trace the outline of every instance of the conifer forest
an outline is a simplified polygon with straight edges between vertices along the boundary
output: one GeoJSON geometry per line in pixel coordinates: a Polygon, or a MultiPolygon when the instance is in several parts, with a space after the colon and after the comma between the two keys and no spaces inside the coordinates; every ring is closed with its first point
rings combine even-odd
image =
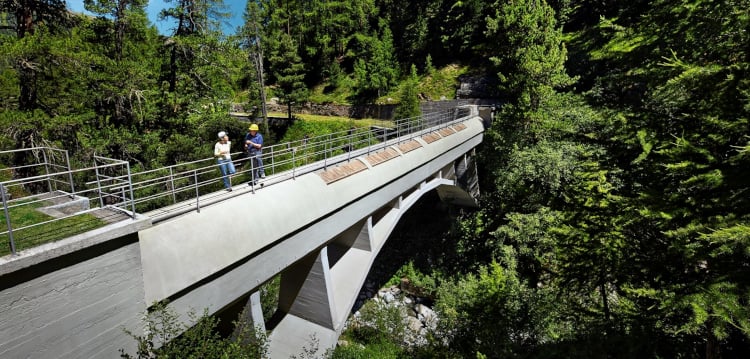
{"type": "Polygon", "coordinates": [[[262,118],[271,97],[293,113],[312,103],[353,104],[400,103],[396,115],[405,118],[419,111],[416,102],[455,97],[458,73],[490,83],[487,95],[499,105],[477,153],[481,194],[479,210],[451,210],[431,232],[426,257],[410,264],[411,282],[423,286],[441,322],[422,347],[403,347],[391,334],[374,331],[349,334],[363,345],[340,348],[330,354],[336,358],[747,358],[750,351],[750,0],[422,0],[249,0],[239,27],[227,32],[228,5],[220,0],[168,0],[158,17],[174,25],[163,34],[146,14],[147,0],[84,0],[87,13],[75,13],[61,0],[0,0],[0,150],[50,146],[68,150],[75,167],[95,154],[128,161],[136,171],[210,157],[217,131],[226,130],[236,139],[247,129],[227,114],[237,106],[262,118]]]}

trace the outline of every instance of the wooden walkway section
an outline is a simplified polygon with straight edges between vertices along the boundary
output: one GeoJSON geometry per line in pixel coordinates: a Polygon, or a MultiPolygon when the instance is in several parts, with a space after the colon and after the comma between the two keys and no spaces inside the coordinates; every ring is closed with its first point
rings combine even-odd
{"type": "MultiPolygon", "coordinates": [[[[362,161],[365,161],[374,167],[389,160],[400,156],[399,151],[404,154],[423,147],[419,141],[412,139],[397,146],[398,150],[390,147],[378,152],[369,155],[363,159],[355,159],[345,164],[338,166],[319,172],[319,176],[328,184],[330,184],[347,177],[368,169],[368,166],[362,161]]],[[[429,144],[454,134],[467,128],[465,124],[461,123],[448,127],[442,128],[436,132],[432,132],[421,136],[422,140],[429,144]]]]}
{"type": "Polygon", "coordinates": [[[319,173],[320,177],[327,183],[325,184],[330,184],[344,178],[359,172],[366,170],[368,168],[365,163],[358,159],[355,159],[341,166],[333,167],[319,173]]]}

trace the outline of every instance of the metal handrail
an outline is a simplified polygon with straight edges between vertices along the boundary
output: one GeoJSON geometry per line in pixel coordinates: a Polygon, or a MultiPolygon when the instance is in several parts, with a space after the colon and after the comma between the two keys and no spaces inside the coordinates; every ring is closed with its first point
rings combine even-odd
{"type": "MultiPolygon", "coordinates": [[[[266,147],[261,157],[272,177],[276,177],[284,171],[291,171],[291,178],[295,177],[302,168],[308,166],[311,160],[321,160],[323,164],[304,171],[308,172],[320,168],[325,168],[334,163],[330,161],[336,152],[346,153],[345,161],[351,160],[354,149],[367,148],[367,154],[373,151],[372,142],[374,138],[383,139],[378,149],[396,143],[400,143],[421,135],[423,130],[432,127],[432,131],[437,131],[452,124],[457,117],[463,117],[461,113],[452,109],[439,113],[430,114],[423,116],[395,121],[394,126],[383,130],[378,130],[357,128],[266,147]],[[381,137],[375,132],[384,132],[381,137]],[[391,138],[395,133],[396,139],[391,138]]],[[[215,169],[216,163],[211,165],[183,171],[179,174],[196,178],[196,174],[201,175],[211,171],[215,175],[206,180],[194,180],[185,185],[185,188],[174,187],[166,194],[155,193],[144,197],[138,196],[136,203],[141,204],[160,197],[173,196],[182,192],[216,184],[216,179],[221,177],[215,169]]],[[[132,183],[137,189],[147,188],[147,181],[156,186],[171,183],[178,177],[173,173],[169,176],[165,176],[132,183]]],[[[251,160],[250,157],[233,161],[237,164],[251,160]]],[[[252,171],[245,168],[237,172],[235,176],[252,171]]],[[[200,201],[196,201],[195,211],[200,209],[200,201]]],[[[195,164],[210,160],[206,159],[191,162],[195,164]]],[[[172,199],[173,207],[177,207],[177,199],[172,199]]],[[[157,207],[160,211],[164,213],[165,207],[157,207]]],[[[174,168],[184,164],[179,164],[170,167],[174,168]]],[[[190,198],[181,198],[181,200],[190,200],[190,198]]],[[[198,189],[195,196],[200,195],[198,189]]]]}
{"type": "MultiPolygon", "coordinates": [[[[440,130],[462,115],[451,109],[445,111],[394,121],[392,127],[379,129],[367,128],[355,128],[265,147],[261,156],[266,172],[270,172],[271,180],[286,171],[291,171],[291,178],[296,178],[302,167],[318,160],[322,161],[322,165],[315,168],[325,168],[340,161],[331,162],[331,158],[338,154],[346,154],[345,161],[349,161],[353,158],[352,153],[354,149],[367,148],[367,154],[373,151],[373,141],[379,141],[381,145],[377,149],[412,139],[425,129],[440,130]]],[[[197,198],[202,193],[212,192],[220,189],[217,179],[221,178],[213,158],[209,158],[171,165],[167,167],[134,173],[132,185],[135,191],[142,194],[136,194],[134,202],[141,206],[164,197],[171,197],[171,204],[146,206],[146,210],[152,211],[158,209],[163,213],[168,206],[176,207],[177,202],[195,200],[195,210],[200,210],[201,204],[197,198]],[[153,177],[147,176],[169,170],[170,175],[153,177]],[[154,189],[162,186],[166,189],[161,191],[154,189]],[[185,168],[190,165],[198,165],[194,168],[185,168]],[[193,199],[188,195],[195,191],[193,199]],[[182,185],[173,183],[181,181],[182,185]],[[150,189],[153,193],[146,193],[150,189]],[[209,178],[199,179],[204,176],[209,178]]],[[[249,173],[248,182],[256,182],[251,169],[246,166],[233,175],[233,178],[249,173]]],[[[245,163],[250,162],[250,157],[232,160],[236,167],[241,168],[245,163]]]]}
{"type": "MultiPolygon", "coordinates": [[[[71,217],[67,216],[16,228],[12,228],[8,211],[13,208],[68,196],[79,196],[87,198],[92,202],[98,200],[100,209],[105,207],[105,200],[112,201],[109,205],[125,209],[130,207],[129,213],[134,219],[137,210],[152,211],[152,220],[159,220],[190,211],[199,211],[209,201],[216,201],[238,194],[220,191],[222,175],[218,170],[215,158],[206,158],[133,173],[128,162],[94,155],[94,166],[74,170],[70,169],[67,151],[44,147],[36,147],[31,149],[0,151],[0,154],[24,151],[54,150],[65,154],[66,166],[50,163],[44,153],[44,161],[24,167],[45,166],[46,174],[0,182],[3,207],[6,217],[7,230],[0,235],[8,234],[12,254],[16,254],[13,232],[46,224],[71,217]],[[9,186],[24,186],[34,183],[47,181],[52,192],[52,183],[67,183],[58,179],[61,175],[69,178],[70,192],[46,198],[30,198],[8,199],[5,195],[9,186]],[[73,174],[94,178],[82,183],[83,188],[76,191],[73,182],[73,174]],[[65,171],[49,172],[50,168],[65,168],[65,171]]],[[[435,132],[461,121],[469,114],[468,109],[456,108],[390,122],[390,126],[355,128],[264,147],[260,156],[268,176],[265,181],[269,186],[301,175],[321,169],[399,144],[431,132],[435,132]]],[[[255,164],[251,155],[232,160],[238,170],[230,179],[244,177],[251,185],[251,190],[255,192],[255,164]]],[[[241,155],[245,152],[234,152],[233,156],[241,155]]]]}

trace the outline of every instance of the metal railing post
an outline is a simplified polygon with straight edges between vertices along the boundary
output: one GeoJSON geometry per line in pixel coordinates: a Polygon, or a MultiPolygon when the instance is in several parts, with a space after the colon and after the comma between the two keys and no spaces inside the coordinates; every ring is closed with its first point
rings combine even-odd
{"type": "Polygon", "coordinates": [[[271,171],[271,175],[275,175],[276,171],[275,170],[274,149],[273,145],[270,149],[270,155],[271,171]]]}
{"type": "Polygon", "coordinates": [[[252,193],[255,193],[255,161],[255,157],[251,155],[249,158],[250,164],[251,176],[250,174],[251,180],[251,189],[252,193]]]}
{"type": "MultiPolygon", "coordinates": [[[[130,195],[131,209],[132,213],[131,215],[132,219],[135,219],[136,212],[135,207],[135,201],[133,188],[132,183],[131,171],[130,170],[129,162],[125,162],[126,164],[127,173],[128,177],[128,184],[130,195]]],[[[124,194],[123,192],[123,196],[124,198],[124,194]]]]}
{"type": "MultiPolygon", "coordinates": [[[[48,160],[46,152],[46,148],[42,148],[43,161],[44,159],[45,175],[47,176],[47,180],[48,188],[49,192],[52,192],[52,184],[50,179],[49,174],[48,160]]],[[[68,167],[68,171],[70,170],[68,167]]]]}
{"type": "Polygon", "coordinates": [[[2,196],[2,200],[4,213],[6,220],[6,224],[8,229],[9,243],[11,254],[15,256],[16,254],[16,250],[13,235],[10,216],[8,208],[7,200],[6,195],[6,187],[0,182],[0,195],[2,196]]]}
{"type": "MultiPolygon", "coordinates": [[[[232,180],[234,176],[227,171],[227,176],[226,176],[229,182],[230,188],[230,189],[233,188],[234,185],[232,180]]],[[[234,168],[234,160],[230,159],[229,161],[232,165],[234,168]]],[[[235,167],[235,171],[236,173],[236,169],[235,167]]]]}
{"type": "Polygon", "coordinates": [[[64,150],[66,161],[67,169],[69,177],[70,185],[71,189],[71,193],[76,193],[75,189],[72,172],[71,168],[70,163],[68,152],[67,150],[64,150]]]}
{"type": "Polygon", "coordinates": [[[353,149],[352,144],[352,142],[353,134],[349,134],[349,141],[347,155],[347,161],[348,163],[351,159],[351,153],[353,149]]]}
{"type": "Polygon", "coordinates": [[[170,175],[171,193],[173,200],[173,204],[176,203],[175,186],[173,175],[173,167],[170,166],[169,169],[170,175]]]}
{"type": "Polygon", "coordinates": [[[416,121],[420,118],[416,117],[409,122],[409,127],[407,139],[411,138],[411,134],[413,134],[415,126],[416,121]]]}
{"type": "Polygon", "coordinates": [[[296,149],[293,149],[291,150],[292,154],[292,178],[295,179],[296,179],[296,166],[297,168],[295,153],[296,153],[296,149]]]}
{"type": "Polygon", "coordinates": [[[124,210],[127,209],[127,199],[126,195],[125,188],[124,186],[121,186],[121,193],[122,207],[124,210]]]}
{"type": "Polygon", "coordinates": [[[200,207],[199,194],[198,181],[197,170],[194,170],[194,181],[196,196],[196,200],[197,212],[200,213],[200,207]]]}
{"type": "Polygon", "coordinates": [[[97,185],[97,192],[99,197],[100,207],[100,208],[104,208],[102,193],[101,188],[101,183],[99,174],[98,169],[98,164],[97,159],[98,158],[94,157],[94,165],[96,177],[97,185]]]}

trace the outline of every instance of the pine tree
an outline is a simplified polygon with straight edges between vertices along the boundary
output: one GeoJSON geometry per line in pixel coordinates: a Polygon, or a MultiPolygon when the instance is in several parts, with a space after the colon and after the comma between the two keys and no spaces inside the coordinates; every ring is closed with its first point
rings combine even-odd
{"type": "Polygon", "coordinates": [[[566,86],[574,82],[566,73],[564,66],[567,52],[562,42],[562,33],[556,22],[554,11],[544,0],[518,0],[509,2],[494,2],[495,14],[487,19],[487,34],[489,41],[500,46],[496,48],[491,48],[492,54],[491,60],[497,68],[502,90],[509,95],[521,110],[527,112],[537,111],[545,97],[551,94],[554,89],[566,86]]]}
{"type": "Polygon", "coordinates": [[[410,118],[415,118],[421,115],[418,93],[419,79],[416,70],[416,66],[412,65],[410,78],[402,84],[400,102],[394,113],[394,118],[395,120],[410,118]]]}
{"type": "Polygon", "coordinates": [[[267,121],[268,117],[266,105],[266,101],[264,67],[264,50],[263,46],[265,34],[263,32],[263,21],[266,10],[262,8],[263,4],[255,1],[248,1],[244,15],[245,23],[242,28],[241,32],[244,38],[244,46],[248,52],[248,58],[252,63],[257,80],[257,84],[261,109],[261,113],[266,129],[268,125],[267,121]]]}
{"type": "Polygon", "coordinates": [[[282,92],[284,97],[284,101],[287,105],[289,118],[291,118],[292,106],[295,103],[300,103],[306,100],[307,96],[307,90],[304,81],[304,66],[297,52],[297,45],[290,36],[283,34],[280,47],[269,58],[275,79],[282,92]]]}
{"type": "Polygon", "coordinates": [[[591,86],[590,97],[595,103],[607,106],[622,120],[610,146],[615,157],[612,162],[624,164],[624,190],[628,191],[638,212],[623,229],[631,248],[630,268],[623,269],[621,301],[634,309],[625,318],[637,326],[658,328],[651,333],[682,347],[668,349],[677,354],[703,347],[706,358],[719,358],[723,351],[741,349],[737,338],[748,338],[747,304],[750,288],[747,275],[737,272],[747,264],[749,205],[747,196],[739,195],[748,191],[746,157],[743,152],[747,145],[750,85],[747,80],[750,66],[748,1],[728,2],[666,0],[651,3],[620,5],[606,11],[611,17],[602,19],[593,29],[592,41],[581,40],[590,62],[580,64],[579,68],[594,69],[595,79],[584,79],[584,85],[591,86]]]}
{"type": "Polygon", "coordinates": [[[0,5],[0,13],[6,13],[14,15],[9,26],[15,32],[17,39],[22,41],[17,42],[18,49],[13,52],[15,56],[15,65],[19,75],[19,81],[20,91],[18,103],[18,108],[23,111],[30,111],[39,107],[39,102],[37,90],[37,74],[43,70],[39,65],[39,57],[44,49],[39,46],[43,42],[38,39],[32,40],[23,40],[30,35],[34,35],[39,27],[43,26],[45,30],[54,32],[67,24],[67,12],[64,1],[57,0],[37,1],[23,1],[1,0],[0,5]]]}

